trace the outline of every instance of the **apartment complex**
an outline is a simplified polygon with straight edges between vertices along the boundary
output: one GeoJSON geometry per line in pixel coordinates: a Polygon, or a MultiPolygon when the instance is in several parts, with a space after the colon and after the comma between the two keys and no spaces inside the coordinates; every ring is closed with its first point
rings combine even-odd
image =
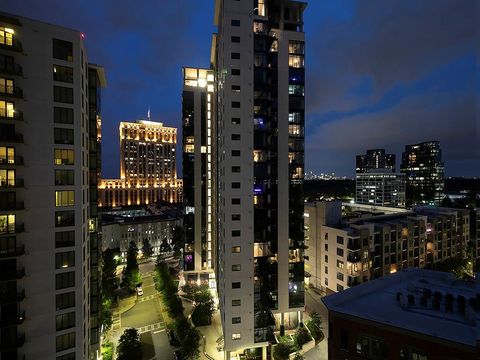
{"type": "Polygon", "coordinates": [[[119,127],[120,141],[120,179],[102,179],[99,188],[100,207],[113,207],[133,205],[142,205],[155,203],[159,201],[177,203],[182,201],[182,179],[177,179],[176,168],[175,149],[177,138],[177,128],[167,127],[161,123],[148,120],[138,120],[134,122],[121,122],[119,127]]]}
{"type": "Polygon", "coordinates": [[[226,359],[238,358],[246,352],[252,357],[267,358],[269,340],[273,340],[273,331],[294,328],[301,323],[304,306],[304,263],[303,202],[305,87],[305,35],[303,31],[303,14],[306,2],[285,0],[257,1],[241,1],[217,0],[215,6],[215,23],[218,27],[218,33],[214,38],[214,64],[217,93],[218,187],[216,203],[218,207],[217,256],[216,275],[226,354],[226,359]]]}
{"type": "Polygon", "coordinates": [[[423,204],[432,205],[439,205],[444,197],[444,164],[442,160],[442,153],[438,141],[430,141],[406,146],[402,156],[401,172],[406,174],[406,185],[407,205],[419,205],[423,204]]]}
{"type": "Polygon", "coordinates": [[[396,158],[395,154],[387,154],[385,149],[370,149],[372,150],[367,150],[366,154],[356,156],[356,174],[360,173],[373,172],[380,169],[386,169],[394,173],[396,170],[396,158]]]}
{"type": "Polygon", "coordinates": [[[105,86],[105,77],[101,67],[88,65],[82,33],[72,30],[0,12],[0,359],[82,359],[95,358],[98,347],[98,285],[95,280],[96,266],[96,234],[95,183],[98,177],[100,108],[98,102],[90,103],[89,91],[105,86]]]}
{"type": "Polygon", "coordinates": [[[216,216],[214,212],[216,168],[215,133],[215,82],[214,71],[209,69],[183,68],[183,77],[182,111],[183,115],[183,182],[184,186],[183,201],[185,211],[184,218],[185,239],[184,260],[184,275],[186,280],[190,282],[200,281],[215,287],[215,275],[213,271],[215,263],[215,242],[216,216]]]}
{"type": "Polygon", "coordinates": [[[352,360],[369,359],[450,359],[454,360],[467,359],[478,359],[480,355],[480,335],[479,331],[480,297],[478,290],[478,283],[473,284],[457,280],[453,274],[428,270],[410,269],[385,278],[375,280],[348,290],[322,298],[323,302],[328,310],[328,358],[334,360],[347,358],[352,360]]]}
{"type": "Polygon", "coordinates": [[[308,248],[306,266],[312,285],[329,293],[340,291],[374,279],[382,277],[409,268],[430,268],[439,263],[449,259],[464,258],[470,237],[470,210],[438,208],[416,208],[412,211],[377,207],[374,212],[345,203],[342,216],[341,202],[323,203],[319,202],[306,207],[306,230],[308,248]]]}
{"type": "Polygon", "coordinates": [[[356,173],[356,203],[375,206],[398,207],[404,208],[406,204],[405,174],[388,172],[388,171],[381,172],[377,170],[376,172],[356,173]]]}

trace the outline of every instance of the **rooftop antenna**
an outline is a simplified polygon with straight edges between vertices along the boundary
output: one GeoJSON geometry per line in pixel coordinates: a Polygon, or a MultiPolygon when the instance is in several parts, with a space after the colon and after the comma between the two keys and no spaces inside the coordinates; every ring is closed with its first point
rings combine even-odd
{"type": "Polygon", "coordinates": [[[151,121],[151,111],[149,106],[147,113],[147,117],[148,121],[151,121]]]}

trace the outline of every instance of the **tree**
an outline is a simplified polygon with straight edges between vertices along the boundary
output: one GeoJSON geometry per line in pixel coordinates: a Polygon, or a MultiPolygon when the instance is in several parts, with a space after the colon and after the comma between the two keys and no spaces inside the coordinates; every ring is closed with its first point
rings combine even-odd
{"type": "Polygon", "coordinates": [[[199,348],[200,344],[200,340],[201,338],[198,330],[194,328],[190,328],[186,334],[186,335],[181,343],[181,353],[185,360],[189,360],[198,359],[200,352],[199,348]]]}
{"type": "Polygon", "coordinates": [[[290,350],[291,346],[285,343],[280,343],[275,347],[274,352],[274,359],[277,360],[288,360],[289,358],[290,350]]]}
{"type": "Polygon", "coordinates": [[[131,292],[133,292],[135,288],[141,281],[141,276],[139,270],[137,259],[138,249],[135,243],[131,240],[127,253],[127,263],[125,268],[123,272],[122,287],[126,288],[131,292]]]}
{"type": "Polygon", "coordinates": [[[118,286],[118,282],[116,274],[117,261],[115,259],[114,250],[108,249],[103,252],[102,256],[103,260],[102,273],[102,290],[103,296],[107,299],[113,300],[115,296],[114,293],[115,290],[118,286]]]}
{"type": "Polygon", "coordinates": [[[175,226],[177,227],[173,227],[171,232],[172,236],[172,241],[171,241],[175,257],[178,258],[180,257],[185,244],[184,241],[184,232],[182,227],[180,226],[175,226]]]}
{"type": "Polygon", "coordinates": [[[310,317],[311,317],[309,321],[306,322],[306,325],[310,331],[313,337],[316,341],[320,340],[322,336],[321,325],[321,318],[320,316],[317,312],[313,312],[310,317]]]}
{"type": "Polygon", "coordinates": [[[133,328],[130,328],[125,330],[123,334],[121,335],[117,349],[117,360],[135,360],[142,359],[142,352],[140,340],[140,336],[137,330],[133,328]]]}
{"type": "Polygon", "coordinates": [[[143,249],[142,247],[143,254],[147,257],[151,257],[153,254],[153,248],[148,238],[144,238],[143,241],[143,249]]]}
{"type": "Polygon", "coordinates": [[[164,254],[170,252],[172,249],[171,245],[169,243],[167,238],[164,238],[160,246],[160,252],[164,254]]]}

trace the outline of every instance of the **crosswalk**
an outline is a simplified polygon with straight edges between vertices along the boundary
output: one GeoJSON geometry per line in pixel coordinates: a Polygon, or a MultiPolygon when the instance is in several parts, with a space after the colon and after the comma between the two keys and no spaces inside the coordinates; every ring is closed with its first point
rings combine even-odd
{"type": "Polygon", "coordinates": [[[121,325],[120,319],[120,315],[118,313],[114,313],[112,316],[112,330],[116,330],[120,329],[121,325]]]}
{"type": "Polygon", "coordinates": [[[163,322],[159,322],[138,328],[138,331],[140,334],[145,333],[151,331],[156,331],[165,329],[165,324],[163,322]]]}
{"type": "Polygon", "coordinates": [[[155,294],[151,295],[138,297],[137,302],[138,300],[138,303],[155,299],[158,296],[155,294]]]}

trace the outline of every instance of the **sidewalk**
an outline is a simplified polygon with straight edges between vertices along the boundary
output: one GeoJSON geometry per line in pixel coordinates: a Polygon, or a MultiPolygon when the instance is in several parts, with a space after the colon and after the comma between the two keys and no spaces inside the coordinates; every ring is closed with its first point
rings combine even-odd
{"type": "Polygon", "coordinates": [[[204,337],[206,341],[205,346],[205,350],[203,351],[203,346],[202,347],[202,353],[199,359],[216,360],[224,360],[224,352],[222,351],[219,352],[217,349],[217,339],[222,336],[222,328],[221,324],[220,311],[216,310],[212,318],[212,325],[197,327],[197,328],[204,337]],[[204,355],[204,351],[205,351],[208,357],[204,355]]]}

